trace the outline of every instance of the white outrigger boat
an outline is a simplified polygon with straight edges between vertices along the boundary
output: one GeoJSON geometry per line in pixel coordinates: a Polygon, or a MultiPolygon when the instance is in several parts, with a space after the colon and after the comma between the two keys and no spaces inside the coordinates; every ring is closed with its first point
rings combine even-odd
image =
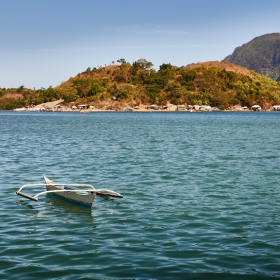
{"type": "Polygon", "coordinates": [[[43,194],[47,194],[49,193],[54,195],[65,200],[81,205],[88,207],[91,207],[94,199],[96,195],[106,196],[111,197],[122,198],[123,196],[116,192],[110,190],[104,189],[95,189],[92,185],[86,184],[65,184],[55,183],[49,179],[44,175],[45,184],[27,184],[23,186],[15,193],[23,197],[30,199],[34,201],[38,201],[38,197],[43,194]],[[45,186],[47,190],[39,193],[33,196],[31,196],[22,192],[23,189],[29,187],[37,187],[39,186],[45,186]],[[79,189],[76,187],[85,188],[87,189],[79,189]]]}

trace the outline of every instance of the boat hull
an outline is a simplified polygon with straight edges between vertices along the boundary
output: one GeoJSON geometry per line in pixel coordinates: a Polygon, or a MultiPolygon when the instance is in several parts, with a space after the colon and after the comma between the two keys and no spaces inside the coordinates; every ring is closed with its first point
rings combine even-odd
{"type": "MultiPolygon", "coordinates": [[[[54,185],[47,185],[46,187],[47,191],[53,191],[65,189],[69,189],[69,191],[68,191],[52,193],[54,196],[70,202],[75,204],[80,205],[87,207],[91,207],[93,203],[94,199],[96,195],[94,192],[85,192],[81,191],[73,192],[70,191],[73,188],[67,188],[66,186],[61,188],[54,185]]],[[[53,182],[45,177],[45,180],[46,184],[52,184],[53,182]]]]}

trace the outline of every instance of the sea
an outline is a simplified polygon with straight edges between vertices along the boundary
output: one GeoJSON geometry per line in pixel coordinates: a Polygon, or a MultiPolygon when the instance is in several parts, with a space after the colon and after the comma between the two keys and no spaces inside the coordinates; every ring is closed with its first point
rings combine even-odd
{"type": "MultiPolygon", "coordinates": [[[[0,279],[61,279],[65,280],[88,279],[270,279],[280,278],[280,112],[116,112],[69,113],[0,111],[0,218],[0,279]],[[96,189],[106,188],[121,193],[124,198],[107,198],[96,196],[92,208],[87,208],[64,201],[50,195],[40,195],[37,203],[15,194],[22,185],[43,183],[43,175],[58,183],[92,184],[96,189]]],[[[29,189],[30,194],[34,195],[45,190],[42,186],[29,189]]]]}

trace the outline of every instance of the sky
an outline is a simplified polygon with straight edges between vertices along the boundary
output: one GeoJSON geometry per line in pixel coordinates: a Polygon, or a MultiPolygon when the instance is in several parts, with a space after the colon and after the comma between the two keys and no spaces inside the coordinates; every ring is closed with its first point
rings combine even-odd
{"type": "Polygon", "coordinates": [[[154,69],[158,71],[160,64],[167,63],[180,67],[193,63],[209,61],[220,61],[233,52],[235,48],[249,42],[256,37],[266,34],[280,32],[280,0],[0,0],[1,13],[0,20],[0,88],[16,88],[23,86],[27,88],[36,89],[54,87],[84,71],[89,67],[102,67],[123,58],[130,63],[143,58],[154,64],[154,69]]]}

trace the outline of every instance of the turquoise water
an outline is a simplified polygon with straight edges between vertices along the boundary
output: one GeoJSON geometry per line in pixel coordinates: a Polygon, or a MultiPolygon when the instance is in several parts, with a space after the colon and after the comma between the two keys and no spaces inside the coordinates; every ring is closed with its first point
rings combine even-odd
{"type": "Polygon", "coordinates": [[[1,219],[0,242],[0,279],[178,279],[259,279],[280,278],[280,149],[280,112],[228,113],[95,113],[85,114],[63,113],[18,113],[1,111],[0,116],[0,150],[1,160],[0,185],[1,219]],[[15,193],[22,184],[43,183],[42,174],[57,182],[93,184],[96,188],[110,188],[125,196],[121,199],[105,199],[97,196],[91,209],[80,207],[49,196],[43,196],[36,202],[19,197],[15,193]]]}

